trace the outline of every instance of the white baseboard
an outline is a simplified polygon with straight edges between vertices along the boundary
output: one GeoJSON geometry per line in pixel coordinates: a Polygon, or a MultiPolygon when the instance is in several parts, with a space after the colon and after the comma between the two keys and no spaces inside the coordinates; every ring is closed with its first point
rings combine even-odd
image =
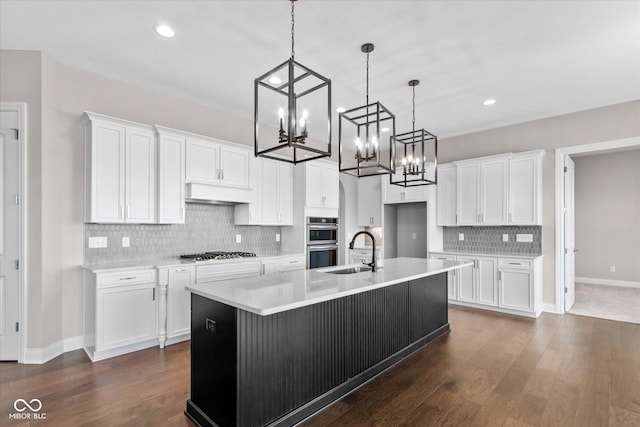
{"type": "Polygon", "coordinates": [[[640,282],[603,279],[591,278],[579,277],[575,277],[575,282],[578,283],[591,284],[598,285],[613,286],[635,288],[640,288],[640,282]]]}
{"type": "Polygon", "coordinates": [[[65,352],[80,349],[84,346],[84,336],[78,336],[59,341],[57,341],[43,348],[26,348],[22,363],[27,364],[43,364],[64,353],[65,352]]]}
{"type": "Polygon", "coordinates": [[[559,310],[555,303],[543,303],[543,311],[545,312],[557,314],[563,314],[563,311],[559,310]]]}

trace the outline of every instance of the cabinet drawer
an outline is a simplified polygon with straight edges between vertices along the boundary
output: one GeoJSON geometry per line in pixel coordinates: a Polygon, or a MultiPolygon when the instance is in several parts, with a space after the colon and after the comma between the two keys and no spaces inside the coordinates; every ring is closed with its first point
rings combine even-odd
{"type": "Polygon", "coordinates": [[[153,269],[154,270],[133,270],[125,272],[98,274],[97,277],[97,288],[105,288],[117,286],[138,284],[145,283],[155,283],[157,279],[157,270],[153,269]]]}
{"type": "Polygon", "coordinates": [[[287,271],[305,269],[306,267],[306,261],[304,256],[300,256],[302,257],[290,258],[282,260],[278,263],[279,271],[287,271]]]}
{"type": "Polygon", "coordinates": [[[214,265],[207,265],[197,266],[196,271],[196,284],[205,283],[238,278],[247,277],[259,276],[261,272],[261,261],[253,261],[251,262],[244,262],[214,265]]]}
{"type": "Polygon", "coordinates": [[[445,260],[454,261],[456,260],[456,255],[438,254],[431,254],[430,258],[433,259],[445,260]]]}
{"type": "Polygon", "coordinates": [[[533,261],[529,259],[502,258],[500,258],[499,263],[500,268],[506,267],[507,268],[514,268],[531,269],[533,265],[533,261]]]}

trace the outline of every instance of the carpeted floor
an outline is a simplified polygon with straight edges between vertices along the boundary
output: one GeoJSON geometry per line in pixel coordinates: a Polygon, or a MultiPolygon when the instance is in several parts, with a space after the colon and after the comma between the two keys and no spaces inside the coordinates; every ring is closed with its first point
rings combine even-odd
{"type": "Polygon", "coordinates": [[[579,315],[613,320],[640,324],[640,289],[633,288],[575,283],[575,289],[576,299],[574,304],[568,313],[579,315]]]}

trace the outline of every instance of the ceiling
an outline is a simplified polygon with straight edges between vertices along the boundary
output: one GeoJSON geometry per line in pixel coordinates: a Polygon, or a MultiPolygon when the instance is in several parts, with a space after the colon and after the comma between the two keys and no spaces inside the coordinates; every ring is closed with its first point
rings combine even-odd
{"type": "MultiPolygon", "coordinates": [[[[416,90],[416,126],[445,137],[640,99],[640,1],[465,1],[301,0],[296,3],[296,60],[333,81],[333,106],[356,107],[365,103],[365,56],[360,50],[361,43],[370,42],[376,45],[370,57],[370,99],[379,101],[396,114],[398,132],[411,129],[411,90],[406,83],[413,78],[422,81],[416,90]],[[496,104],[486,108],[481,103],[488,98],[496,98],[496,104]]],[[[285,0],[235,1],[86,1],[22,1],[0,0],[0,49],[41,50],[61,62],[249,119],[253,118],[253,79],[290,57],[290,2],[285,0]],[[152,29],[158,23],[171,24],[177,35],[171,39],[161,38],[152,29]]]]}

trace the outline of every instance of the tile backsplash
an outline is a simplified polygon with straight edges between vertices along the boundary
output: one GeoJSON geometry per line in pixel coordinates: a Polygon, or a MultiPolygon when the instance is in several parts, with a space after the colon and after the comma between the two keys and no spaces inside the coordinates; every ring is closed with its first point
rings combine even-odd
{"type": "Polygon", "coordinates": [[[185,224],[160,225],[154,224],[85,224],[85,265],[128,261],[177,258],[179,255],[213,250],[254,252],[260,255],[277,255],[280,251],[280,242],[276,242],[276,235],[281,232],[281,227],[261,226],[235,226],[234,221],[234,207],[229,205],[195,204],[187,203],[186,208],[186,217],[185,224]],[[88,249],[88,237],[106,236],[108,240],[108,248],[88,249]],[[130,237],[130,247],[122,248],[122,237],[130,237]],[[240,234],[242,242],[236,244],[236,234],[240,234]]]}
{"type": "Polygon", "coordinates": [[[488,226],[484,227],[443,227],[443,251],[459,252],[482,253],[502,255],[521,255],[536,256],[542,254],[542,226],[488,226]],[[516,234],[531,234],[533,238],[533,242],[516,242],[516,234]],[[503,242],[503,234],[508,234],[508,242],[503,242]],[[459,240],[459,233],[464,233],[464,240],[459,240]]]}

